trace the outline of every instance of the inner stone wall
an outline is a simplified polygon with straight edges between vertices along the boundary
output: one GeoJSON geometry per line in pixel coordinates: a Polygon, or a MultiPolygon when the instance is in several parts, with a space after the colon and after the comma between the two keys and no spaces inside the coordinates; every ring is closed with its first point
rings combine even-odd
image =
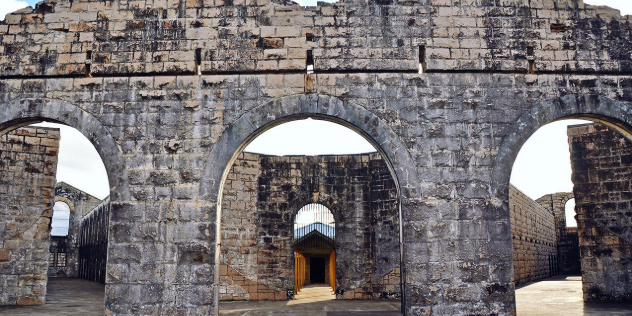
{"type": "Polygon", "coordinates": [[[309,203],[319,203],[328,207],[334,215],[336,222],[336,281],[338,298],[374,299],[399,297],[399,222],[397,204],[397,192],[390,172],[379,154],[342,155],[338,156],[289,156],[281,157],[242,153],[235,162],[225,184],[222,207],[221,299],[287,299],[294,288],[294,254],[293,243],[294,217],[300,208],[309,203]]]}
{"type": "Polygon", "coordinates": [[[55,185],[55,201],[61,201],[67,203],[70,207],[69,229],[67,236],[51,236],[51,243],[50,250],[51,254],[58,253],[66,253],[66,263],[65,267],[53,266],[48,267],[48,277],[78,277],[79,253],[78,243],[80,232],[81,218],[102,201],[97,198],[92,196],[64,182],[60,182],[55,185]]]}
{"type": "Polygon", "coordinates": [[[49,253],[49,240],[55,181],[60,134],[58,129],[38,127],[22,127],[0,137],[0,305],[30,305],[41,304],[45,302],[49,253]]]}
{"type": "Polygon", "coordinates": [[[510,186],[509,196],[513,253],[514,277],[516,285],[537,281],[557,273],[557,251],[556,232],[553,212],[549,210],[530,198],[513,186],[510,186]]]}
{"type": "MultiPolygon", "coordinates": [[[[113,251],[108,254],[108,237],[110,229],[109,225],[109,221],[111,205],[109,195],[97,205],[87,214],[81,219],[78,244],[79,252],[79,258],[78,277],[100,283],[105,284],[106,280],[106,267],[109,258],[111,263],[118,265],[119,267],[129,261],[137,260],[138,253],[124,254],[119,251],[113,251]]],[[[115,278],[118,276],[116,269],[113,269],[111,276],[115,278]]],[[[151,252],[151,249],[146,250],[151,252]]]]}
{"type": "Polygon", "coordinates": [[[571,155],[572,175],[576,205],[583,285],[584,301],[632,300],[632,281],[629,276],[632,269],[632,217],[631,208],[632,196],[630,192],[632,177],[632,143],[618,132],[611,130],[602,124],[588,124],[577,126],[569,126],[568,133],[571,155]]]}
{"type": "Polygon", "coordinates": [[[579,244],[578,240],[577,229],[568,229],[566,219],[566,203],[575,196],[570,192],[561,192],[546,195],[536,200],[541,205],[554,213],[555,219],[555,226],[556,234],[558,263],[557,268],[559,274],[581,274],[579,254],[579,244]]]}

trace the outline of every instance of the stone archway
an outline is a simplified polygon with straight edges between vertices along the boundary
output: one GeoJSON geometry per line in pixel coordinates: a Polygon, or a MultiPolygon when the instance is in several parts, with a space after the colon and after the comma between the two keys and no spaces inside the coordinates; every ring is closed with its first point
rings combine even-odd
{"type": "Polygon", "coordinates": [[[513,164],[520,150],[529,137],[545,124],[564,119],[587,119],[604,124],[618,131],[628,139],[632,139],[632,116],[631,112],[632,106],[627,103],[614,100],[605,97],[587,98],[583,96],[569,95],[552,101],[548,101],[540,103],[528,110],[517,119],[512,128],[503,141],[499,148],[497,157],[494,161],[492,173],[492,190],[491,194],[493,198],[502,198],[506,197],[513,164]]]}
{"type": "Polygon", "coordinates": [[[59,196],[55,196],[54,198],[54,202],[58,202],[58,201],[66,203],[69,207],[71,212],[72,211],[75,211],[75,207],[73,202],[69,199],[67,197],[59,196]]]}
{"type": "MultiPolygon", "coordinates": [[[[632,138],[631,128],[632,118],[630,111],[632,107],[629,103],[623,102],[600,96],[568,95],[555,100],[542,102],[529,109],[518,118],[501,144],[493,164],[492,175],[492,183],[490,195],[492,202],[496,204],[502,212],[502,216],[509,217],[509,207],[508,202],[509,182],[514,162],[520,150],[526,141],[542,126],[552,122],[567,119],[585,119],[604,124],[620,133],[628,139],[632,138]]],[[[561,208],[561,213],[555,215],[563,220],[564,206],[569,199],[574,198],[574,194],[565,192],[543,196],[538,202],[548,199],[557,198],[556,203],[550,203],[549,209],[553,212],[556,208],[561,208]]],[[[507,239],[511,238],[510,234],[504,234],[507,239]]]]}
{"type": "MultiPolygon", "coordinates": [[[[120,150],[109,131],[93,116],[76,106],[62,100],[38,99],[23,99],[4,104],[3,109],[0,113],[0,134],[5,134],[11,131],[35,123],[44,122],[60,123],[74,128],[83,134],[97,150],[106,169],[110,185],[110,191],[112,199],[123,200],[129,200],[129,193],[125,168],[125,163],[120,150]]],[[[46,238],[30,244],[22,243],[20,247],[31,247],[44,254],[48,254],[50,241],[46,238]]],[[[40,272],[38,269],[38,275],[33,278],[37,280],[43,280],[41,289],[37,291],[43,297],[46,293],[46,271],[40,272]]],[[[62,197],[51,197],[50,201],[63,201],[74,210],[76,206],[70,201],[62,197]]],[[[30,299],[25,304],[43,304],[43,300],[31,300],[32,295],[28,294],[23,298],[30,299]]],[[[38,257],[33,259],[33,264],[39,266],[46,260],[38,257]]],[[[2,236],[5,241],[16,237],[2,236]]],[[[22,269],[23,264],[16,264],[16,269],[22,269]]],[[[44,213],[41,217],[51,217],[44,213]]],[[[75,211],[73,215],[82,216],[75,211]]],[[[60,137],[57,133],[57,142],[60,137]]],[[[52,178],[54,182],[54,169],[52,178]]]]}
{"type": "MultiPolygon", "coordinates": [[[[208,207],[215,207],[217,217],[216,236],[220,236],[221,211],[223,184],[233,162],[245,147],[255,138],[272,127],[294,120],[310,117],[331,121],[340,124],[357,132],[370,142],[380,153],[386,162],[396,184],[400,201],[399,221],[400,225],[400,242],[403,281],[405,277],[406,254],[405,247],[401,246],[406,237],[406,225],[402,223],[402,218],[415,212],[420,199],[419,180],[414,162],[403,143],[390,127],[375,115],[362,107],[344,103],[339,99],[333,97],[316,95],[301,95],[281,98],[255,108],[241,117],[225,131],[209,154],[201,181],[198,200],[203,201],[208,207]]],[[[214,290],[217,294],[219,252],[215,250],[215,286],[214,290]]],[[[403,311],[408,290],[402,283],[402,309],[403,311]]]]}
{"type": "Polygon", "coordinates": [[[74,128],[83,134],[93,145],[99,154],[106,169],[110,186],[110,195],[112,202],[119,200],[124,201],[129,199],[130,195],[127,180],[127,173],[121,151],[109,131],[92,115],[76,106],[65,101],[46,99],[27,99],[14,101],[5,105],[0,113],[0,134],[4,134],[19,127],[43,121],[67,125],[74,128]]]}

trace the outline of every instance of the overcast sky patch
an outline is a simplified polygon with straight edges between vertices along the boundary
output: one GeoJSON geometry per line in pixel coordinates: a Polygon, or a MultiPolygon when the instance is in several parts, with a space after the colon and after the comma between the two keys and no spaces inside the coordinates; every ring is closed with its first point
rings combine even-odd
{"type": "Polygon", "coordinates": [[[282,124],[267,131],[252,141],[243,151],[277,156],[290,155],[302,155],[353,154],[375,152],[376,150],[369,142],[357,133],[341,125],[327,121],[311,119],[298,120],[282,124]]]}
{"type": "Polygon", "coordinates": [[[64,182],[81,190],[99,199],[103,199],[109,195],[109,184],[105,167],[98,153],[92,144],[82,133],[75,129],[66,125],[51,123],[39,123],[32,126],[59,128],[61,136],[56,177],[56,182],[64,182]]]}

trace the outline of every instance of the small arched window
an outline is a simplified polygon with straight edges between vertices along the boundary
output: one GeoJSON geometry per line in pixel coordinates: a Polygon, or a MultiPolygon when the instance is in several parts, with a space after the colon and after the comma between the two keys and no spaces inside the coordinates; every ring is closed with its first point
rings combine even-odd
{"type": "Polygon", "coordinates": [[[569,227],[577,227],[577,223],[575,217],[576,213],[575,208],[575,198],[568,200],[565,205],[566,226],[569,227]]]}
{"type": "Polygon", "coordinates": [[[68,236],[69,225],[70,209],[69,205],[64,202],[60,201],[56,201],[53,208],[53,213],[51,225],[51,236],[68,236]]]}

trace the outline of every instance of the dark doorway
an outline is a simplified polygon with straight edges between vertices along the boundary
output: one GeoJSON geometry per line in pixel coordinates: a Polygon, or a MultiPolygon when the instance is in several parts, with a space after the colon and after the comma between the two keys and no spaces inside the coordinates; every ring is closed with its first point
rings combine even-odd
{"type": "Polygon", "coordinates": [[[317,283],[325,283],[325,266],[326,262],[325,258],[317,257],[314,257],[310,258],[310,279],[312,284],[317,283]]]}

